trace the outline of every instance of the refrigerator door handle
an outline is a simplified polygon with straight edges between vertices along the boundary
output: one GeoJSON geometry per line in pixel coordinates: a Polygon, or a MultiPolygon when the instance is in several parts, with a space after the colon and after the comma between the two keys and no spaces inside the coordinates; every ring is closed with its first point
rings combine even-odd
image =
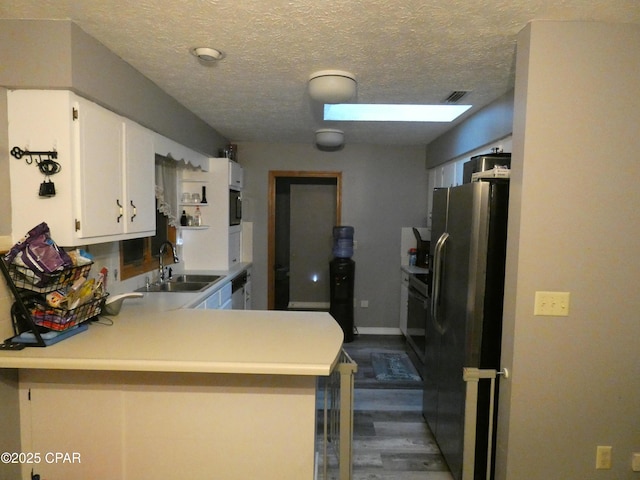
{"type": "Polygon", "coordinates": [[[444,232],[437,241],[434,251],[434,261],[433,284],[431,311],[432,322],[439,333],[444,333],[444,329],[438,318],[440,298],[441,296],[441,286],[443,273],[444,255],[444,247],[449,236],[448,232],[444,232]]]}

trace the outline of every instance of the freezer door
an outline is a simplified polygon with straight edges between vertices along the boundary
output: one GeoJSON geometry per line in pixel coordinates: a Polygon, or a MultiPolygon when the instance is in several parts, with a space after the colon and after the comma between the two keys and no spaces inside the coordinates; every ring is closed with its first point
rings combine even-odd
{"type": "MultiPolygon", "coordinates": [[[[423,394],[423,414],[433,434],[437,434],[439,376],[441,333],[436,326],[437,320],[430,311],[427,319],[425,347],[425,362],[423,374],[424,385],[423,394]]],[[[443,234],[446,234],[447,212],[449,189],[435,189],[433,196],[432,221],[432,230],[430,248],[430,266],[433,272],[436,245],[443,234]]],[[[433,301],[434,283],[432,278],[431,302],[433,301]]],[[[433,304],[430,310],[434,310],[433,304]]]]}

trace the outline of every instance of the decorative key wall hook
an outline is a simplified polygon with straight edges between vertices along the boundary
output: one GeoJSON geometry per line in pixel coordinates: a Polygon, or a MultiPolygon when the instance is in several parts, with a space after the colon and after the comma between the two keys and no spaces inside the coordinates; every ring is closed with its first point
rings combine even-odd
{"type": "Polygon", "coordinates": [[[46,197],[50,197],[55,195],[55,188],[54,184],[49,177],[60,172],[62,166],[56,160],[58,156],[57,151],[33,151],[23,150],[16,146],[11,149],[10,153],[17,159],[25,158],[25,162],[29,165],[35,161],[36,165],[41,173],[45,176],[45,181],[40,185],[39,196],[46,197]]]}

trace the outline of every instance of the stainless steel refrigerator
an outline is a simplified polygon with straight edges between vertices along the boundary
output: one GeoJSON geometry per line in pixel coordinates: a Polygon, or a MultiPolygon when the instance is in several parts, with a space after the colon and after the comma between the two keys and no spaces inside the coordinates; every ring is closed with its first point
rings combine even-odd
{"type": "MultiPolygon", "coordinates": [[[[433,272],[430,317],[427,322],[423,412],[455,479],[462,478],[465,396],[464,367],[486,368],[500,370],[500,359],[509,186],[508,179],[493,179],[434,191],[432,216],[431,267],[433,272]]],[[[480,382],[479,389],[475,463],[475,478],[486,478],[489,416],[489,382],[480,382]]]]}

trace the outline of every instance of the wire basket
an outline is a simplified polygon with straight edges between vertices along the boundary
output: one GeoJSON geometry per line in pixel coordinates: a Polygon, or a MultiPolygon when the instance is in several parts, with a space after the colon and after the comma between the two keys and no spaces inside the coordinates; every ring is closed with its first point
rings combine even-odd
{"type": "Polygon", "coordinates": [[[36,325],[52,330],[59,331],[66,330],[100,314],[102,310],[105,300],[108,294],[105,294],[73,309],[69,309],[53,307],[43,304],[39,302],[35,302],[28,306],[32,319],[36,325]]]}
{"type": "Polygon", "coordinates": [[[26,267],[20,266],[13,263],[8,266],[9,274],[15,285],[18,288],[41,293],[46,293],[61,289],[71,284],[81,277],[87,277],[91,269],[93,262],[85,265],[70,267],[60,271],[51,273],[38,272],[37,274],[32,270],[26,267]]]}

